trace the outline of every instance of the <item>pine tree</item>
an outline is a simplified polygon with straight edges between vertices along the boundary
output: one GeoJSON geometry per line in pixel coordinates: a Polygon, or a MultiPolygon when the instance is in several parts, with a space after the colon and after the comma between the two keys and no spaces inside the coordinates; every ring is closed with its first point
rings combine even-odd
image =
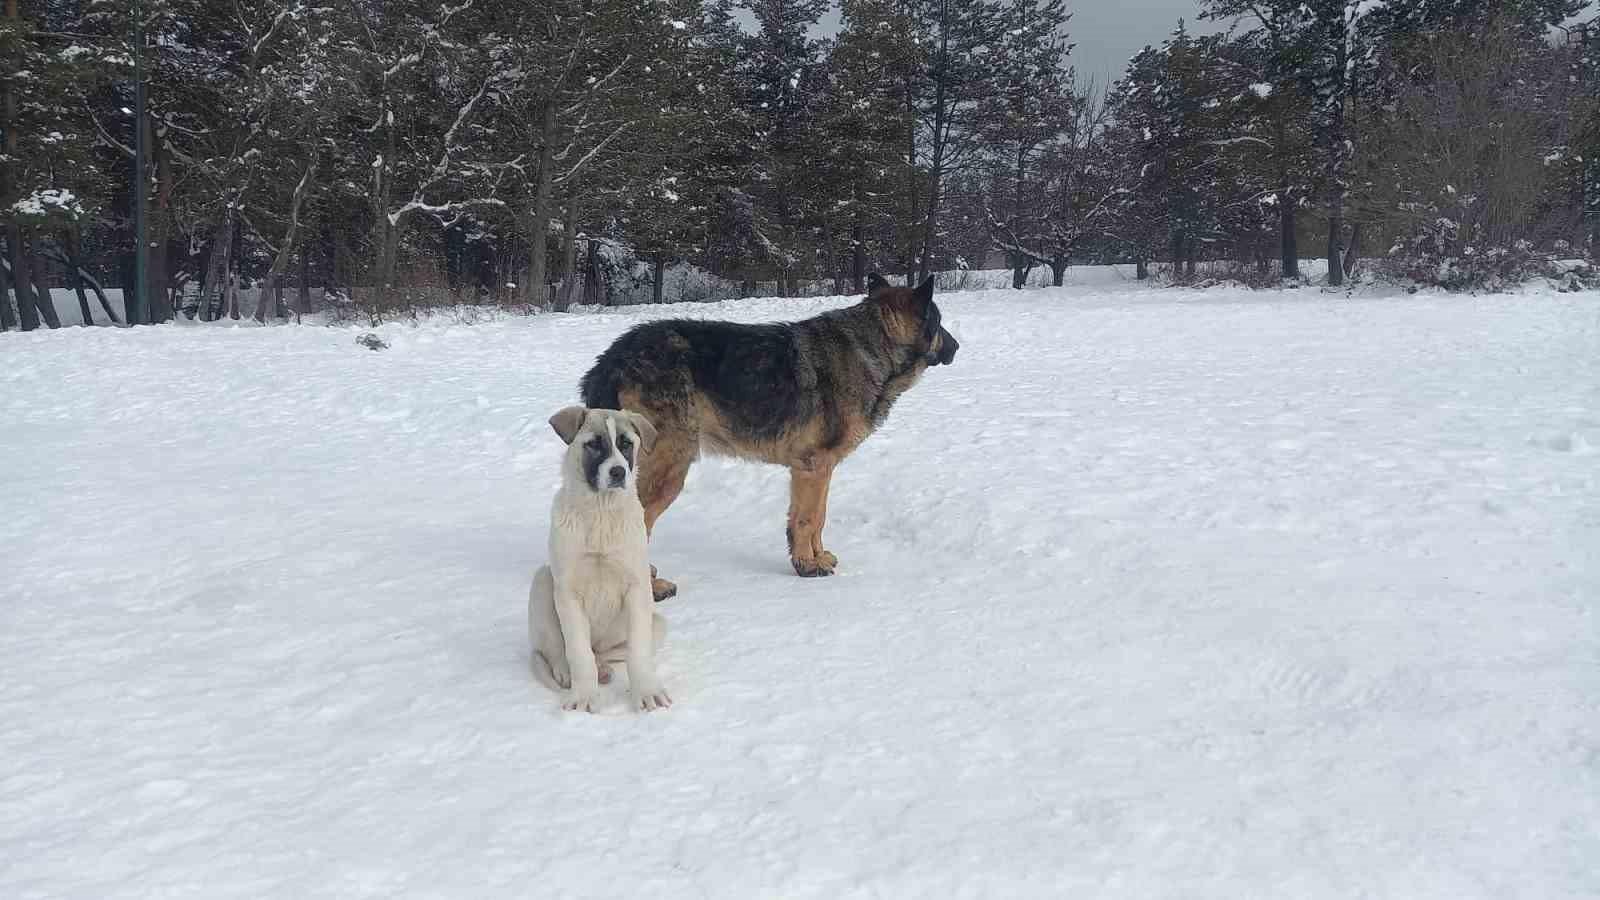
{"type": "Polygon", "coordinates": [[[868,270],[889,266],[898,252],[894,235],[906,203],[905,191],[910,163],[904,151],[904,136],[914,129],[915,121],[903,102],[899,89],[920,56],[910,30],[911,21],[898,0],[846,0],[841,6],[841,31],[826,56],[828,77],[818,127],[823,136],[819,158],[821,189],[831,202],[825,212],[838,290],[847,271],[852,291],[861,292],[868,270]]]}

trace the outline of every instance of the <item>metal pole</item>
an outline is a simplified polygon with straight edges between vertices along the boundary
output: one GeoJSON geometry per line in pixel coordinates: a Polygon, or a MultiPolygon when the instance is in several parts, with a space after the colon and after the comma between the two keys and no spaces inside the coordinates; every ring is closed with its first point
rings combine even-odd
{"type": "Polygon", "coordinates": [[[148,242],[146,215],[148,184],[145,168],[146,152],[146,95],[143,62],[144,40],[142,2],[133,0],[134,28],[135,97],[134,102],[134,148],[133,223],[135,243],[134,266],[134,280],[131,293],[125,289],[124,296],[132,299],[125,303],[127,325],[150,324],[150,309],[147,293],[148,242]]]}

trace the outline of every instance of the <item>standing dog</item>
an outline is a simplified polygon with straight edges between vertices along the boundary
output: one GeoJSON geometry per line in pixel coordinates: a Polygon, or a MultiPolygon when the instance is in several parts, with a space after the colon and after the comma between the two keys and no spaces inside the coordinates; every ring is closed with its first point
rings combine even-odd
{"type": "MultiPolygon", "coordinates": [[[[581,392],[588,406],[625,409],[647,416],[659,433],[641,462],[638,480],[647,534],[682,489],[689,468],[702,450],[787,466],[791,472],[791,495],[786,532],[793,569],[803,577],[832,575],[839,560],[821,544],[829,485],[834,468],[885,420],[894,402],[930,366],[951,363],[960,345],[942,326],[931,277],[916,288],[894,287],[874,273],[866,299],[855,305],[794,323],[752,325],[700,320],[665,320],[638,325],[618,338],[582,379],[581,392]]],[[[659,601],[676,593],[676,585],[657,577],[651,568],[653,595],[659,601]]]]}
{"type": "Polygon", "coordinates": [[[665,634],[665,622],[653,609],[645,522],[635,480],[635,459],[657,436],[649,420],[635,413],[569,406],[552,416],[549,424],[569,447],[564,456],[561,487],[554,498],[549,543],[549,564],[537,570],[529,597],[529,628],[535,674],[551,688],[565,690],[563,708],[592,712],[601,683],[610,682],[612,664],[625,661],[634,705],[646,711],[669,706],[672,701],[657,679],[654,654],[665,634]]]}

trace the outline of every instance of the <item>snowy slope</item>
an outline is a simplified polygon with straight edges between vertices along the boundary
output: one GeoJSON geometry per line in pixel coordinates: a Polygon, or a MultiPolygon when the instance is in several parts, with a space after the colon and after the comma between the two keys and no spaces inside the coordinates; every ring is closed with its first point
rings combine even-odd
{"type": "Polygon", "coordinates": [[[843,564],[832,580],[795,579],[783,554],[785,472],[730,462],[703,462],[657,531],[654,559],[681,587],[661,665],[676,706],[660,714],[564,715],[527,674],[524,593],[542,554],[560,444],[544,423],[597,352],[629,322],[677,311],[750,320],[800,316],[841,301],[767,301],[379,330],[391,349],[365,351],[344,328],[98,328],[0,335],[0,897],[880,897],[1553,898],[1600,896],[1600,307],[1595,294],[1352,299],[1316,293],[1197,293],[1110,284],[1057,291],[948,294],[940,299],[962,355],[912,391],[834,480],[827,537],[843,564]]]}

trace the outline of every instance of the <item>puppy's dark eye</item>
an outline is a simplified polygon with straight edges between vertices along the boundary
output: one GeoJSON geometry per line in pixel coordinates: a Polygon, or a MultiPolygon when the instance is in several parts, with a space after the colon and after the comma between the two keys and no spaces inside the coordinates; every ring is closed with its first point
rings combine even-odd
{"type": "Polygon", "coordinates": [[[597,437],[585,443],[585,450],[592,453],[598,453],[603,451],[603,443],[601,439],[597,437]]]}
{"type": "Polygon", "coordinates": [[[632,449],[633,443],[631,439],[625,435],[618,438],[618,447],[625,452],[632,449]]]}

